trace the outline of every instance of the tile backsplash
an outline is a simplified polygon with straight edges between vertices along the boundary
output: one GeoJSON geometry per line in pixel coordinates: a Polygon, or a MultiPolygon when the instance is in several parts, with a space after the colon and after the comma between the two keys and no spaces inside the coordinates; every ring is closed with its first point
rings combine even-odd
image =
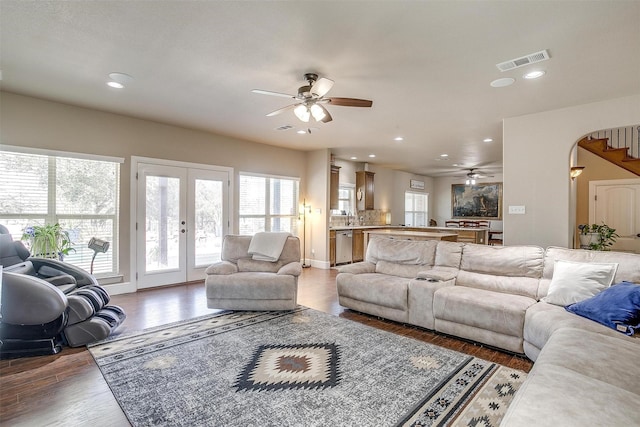
{"type": "Polygon", "coordinates": [[[359,211],[350,216],[346,215],[332,215],[330,219],[330,227],[334,227],[351,225],[360,226],[386,225],[386,215],[388,211],[380,210],[368,210],[364,211],[359,211]]]}

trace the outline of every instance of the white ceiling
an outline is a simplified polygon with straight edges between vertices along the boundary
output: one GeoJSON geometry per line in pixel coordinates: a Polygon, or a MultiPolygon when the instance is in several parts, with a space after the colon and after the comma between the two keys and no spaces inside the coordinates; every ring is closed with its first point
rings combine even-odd
{"type": "Polygon", "coordinates": [[[261,143],[306,150],[329,148],[339,158],[358,156],[358,160],[429,176],[460,175],[455,163],[468,167],[485,166],[487,171],[500,173],[502,161],[502,119],[532,113],[640,93],[640,1],[285,1],[126,1],[34,2],[1,0],[0,5],[2,90],[214,132],[261,143]],[[255,88],[295,94],[306,72],[315,72],[336,82],[328,96],[373,99],[373,108],[328,107],[335,120],[313,125],[312,134],[300,135],[294,131],[305,127],[291,112],[268,118],[265,114],[289,104],[287,99],[250,93],[255,88]],[[495,64],[548,48],[551,60],[501,73],[495,64]],[[123,91],[105,86],[110,72],[124,72],[135,78],[123,91]],[[488,86],[493,79],[514,76],[516,84],[498,89],[488,86]],[[545,77],[527,82],[521,76],[530,69],[546,70],[545,77]],[[293,125],[293,130],[275,130],[282,125],[293,125]],[[394,142],[396,135],[405,137],[403,142],[394,142]],[[450,160],[437,160],[446,152],[450,160]],[[490,136],[494,143],[481,142],[490,136]]]}

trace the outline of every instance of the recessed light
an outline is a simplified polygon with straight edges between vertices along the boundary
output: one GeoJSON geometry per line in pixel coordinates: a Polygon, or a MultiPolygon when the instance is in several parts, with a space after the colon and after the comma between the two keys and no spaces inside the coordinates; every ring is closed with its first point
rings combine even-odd
{"type": "Polygon", "coordinates": [[[537,70],[533,71],[532,71],[525,74],[522,76],[526,79],[535,79],[540,77],[544,75],[545,73],[545,71],[537,70]]]}
{"type": "Polygon", "coordinates": [[[482,141],[487,143],[489,142],[493,142],[493,139],[491,138],[486,138],[482,141]]]}
{"type": "Polygon", "coordinates": [[[304,130],[299,130],[298,129],[297,134],[305,134],[308,132],[304,130]]]}
{"type": "Polygon", "coordinates": [[[447,158],[448,156],[448,154],[441,154],[440,157],[443,158],[447,158]]]}
{"type": "Polygon", "coordinates": [[[108,75],[110,81],[107,82],[107,85],[113,88],[120,89],[124,88],[129,82],[133,81],[133,77],[127,74],[118,72],[113,72],[108,75]]]}
{"type": "Polygon", "coordinates": [[[490,83],[490,87],[491,86],[496,88],[509,86],[511,85],[515,82],[515,78],[501,78],[495,80],[490,83]]]}
{"type": "Polygon", "coordinates": [[[133,81],[133,77],[127,74],[119,72],[113,72],[108,75],[111,80],[122,84],[126,84],[132,81],[133,81]]]}
{"type": "Polygon", "coordinates": [[[403,141],[404,139],[405,138],[398,136],[400,137],[395,137],[394,140],[397,141],[403,141]]]}
{"type": "Polygon", "coordinates": [[[355,156],[353,156],[349,158],[352,160],[357,160],[357,157],[355,156]]]}
{"type": "Polygon", "coordinates": [[[368,158],[369,157],[370,158],[374,158],[377,156],[374,154],[369,154],[368,158]]]}

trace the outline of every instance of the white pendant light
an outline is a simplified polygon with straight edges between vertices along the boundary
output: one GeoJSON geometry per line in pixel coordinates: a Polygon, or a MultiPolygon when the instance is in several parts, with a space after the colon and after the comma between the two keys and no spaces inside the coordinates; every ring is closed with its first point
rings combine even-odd
{"type": "Polygon", "coordinates": [[[316,104],[313,104],[310,108],[311,113],[316,121],[320,121],[325,118],[326,115],[323,109],[323,108],[316,104]]]}
{"type": "Polygon", "coordinates": [[[301,104],[302,105],[298,105],[294,110],[294,114],[302,121],[305,122],[309,122],[310,116],[311,115],[309,110],[305,105],[301,104]]]}

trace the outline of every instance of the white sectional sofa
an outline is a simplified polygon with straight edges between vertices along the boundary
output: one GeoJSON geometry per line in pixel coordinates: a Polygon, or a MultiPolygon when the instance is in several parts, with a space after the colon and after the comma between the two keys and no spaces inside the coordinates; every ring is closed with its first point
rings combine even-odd
{"type": "Polygon", "coordinates": [[[351,309],[474,341],[511,352],[524,354],[536,362],[524,385],[517,394],[502,422],[503,426],[558,425],[640,425],[640,365],[636,362],[640,351],[640,339],[627,336],[615,330],[569,312],[561,305],[545,302],[553,277],[556,261],[604,268],[614,262],[618,268],[610,271],[614,283],[625,281],[640,283],[640,255],[624,253],[587,251],[553,247],[545,249],[534,246],[490,246],[449,242],[396,240],[377,238],[370,240],[364,262],[342,266],[336,279],[340,304],[351,309]]]}

